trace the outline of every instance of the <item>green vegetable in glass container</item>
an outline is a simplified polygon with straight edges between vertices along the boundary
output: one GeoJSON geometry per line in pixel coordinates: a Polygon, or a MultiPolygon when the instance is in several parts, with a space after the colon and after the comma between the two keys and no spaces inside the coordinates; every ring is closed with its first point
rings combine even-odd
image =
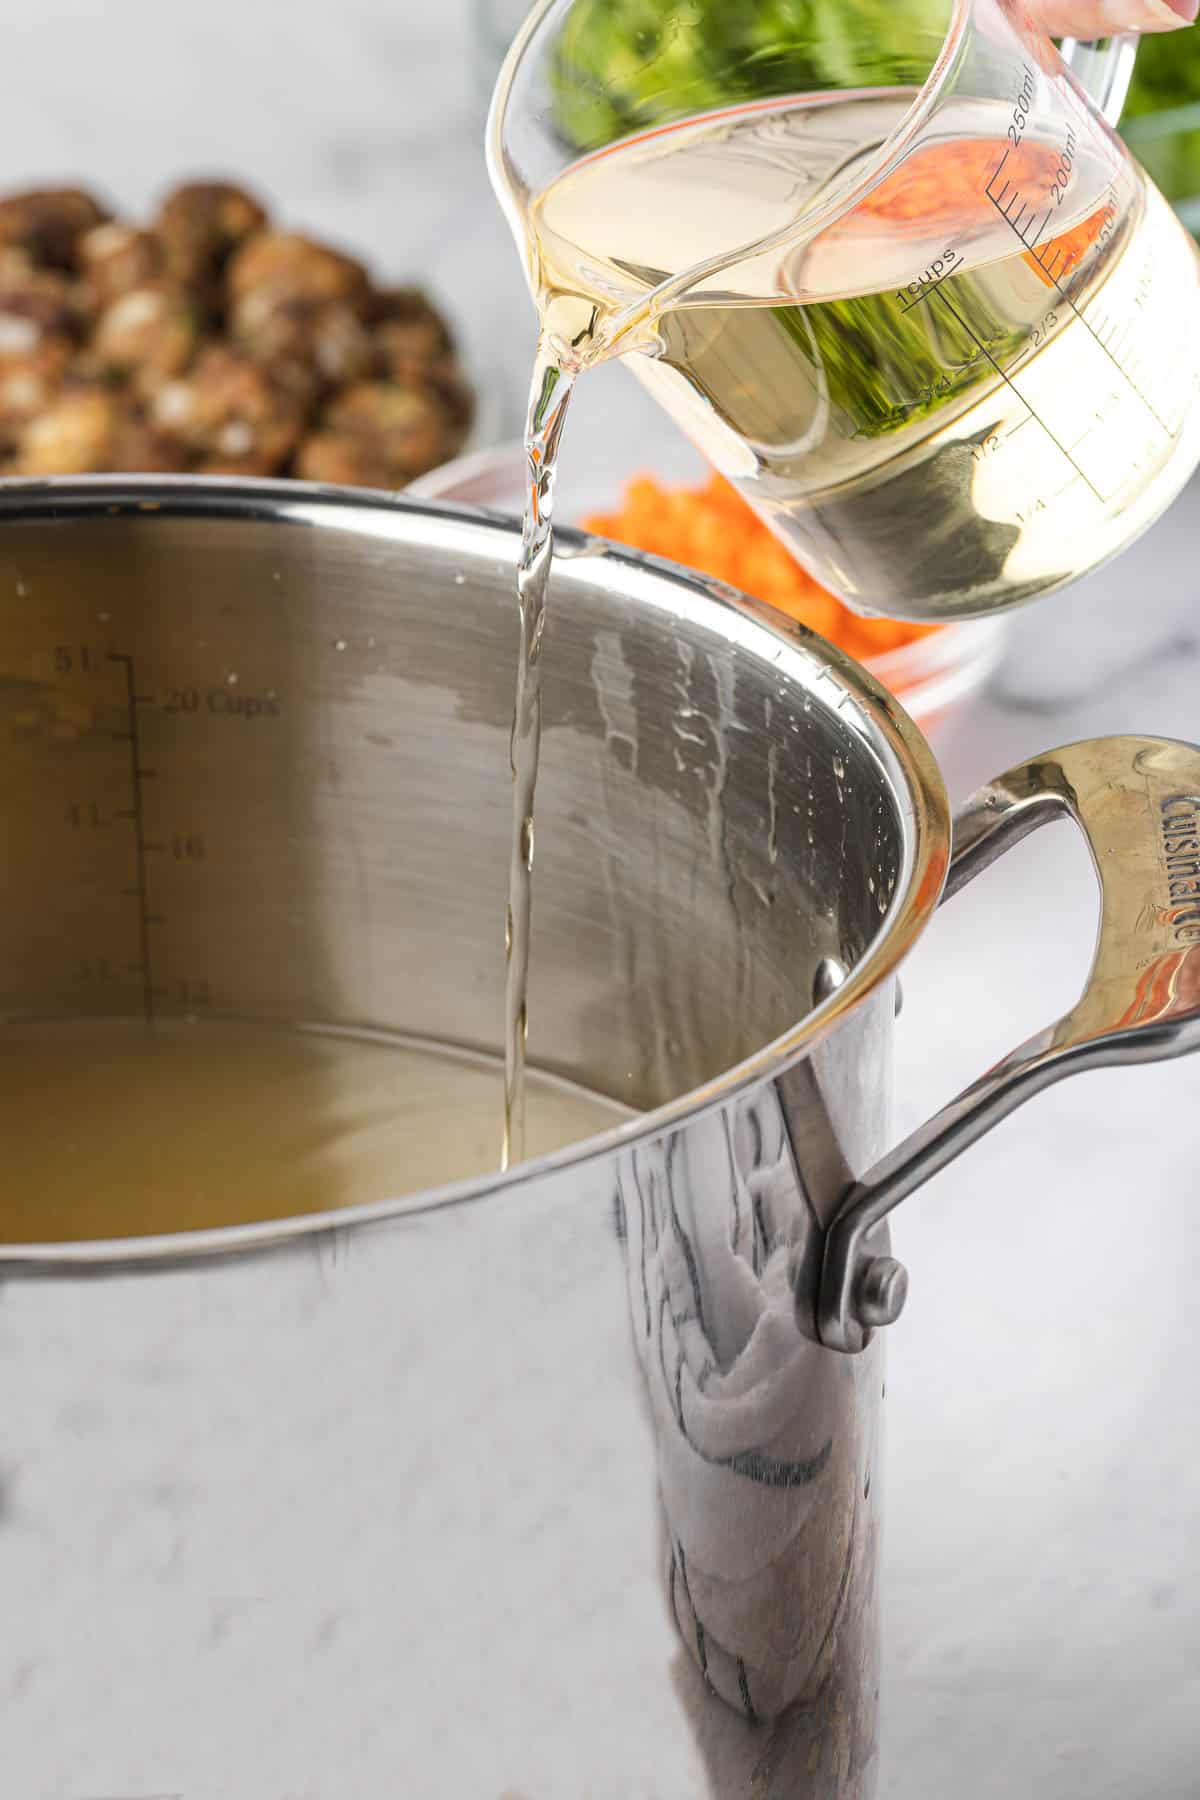
{"type": "MultiPolygon", "coordinates": [[[[730,105],[791,95],[876,87],[919,88],[933,68],[950,20],[949,0],[575,0],[550,56],[556,125],[568,149],[582,155],[643,131],[730,105]]],[[[986,376],[985,359],[1018,348],[971,279],[963,279],[959,301],[969,315],[961,344],[917,310],[905,311],[886,293],[775,311],[781,329],[804,356],[820,366],[830,399],[850,436],[882,437],[954,403],[986,376]],[[897,392],[912,398],[897,405],[897,392]]],[[[1127,138],[1171,202],[1200,196],[1200,29],[1183,44],[1175,34],[1143,39],[1129,102],[1127,138]],[[1180,106],[1192,107],[1187,130],[1177,129],[1180,106]]]]}
{"type": "MultiPolygon", "coordinates": [[[[943,43],[950,16],[950,0],[678,0],[576,0],[554,49],[553,75],[558,128],[573,150],[584,153],[644,130],[725,106],[794,94],[878,87],[918,88],[928,76],[943,43]]],[[[1004,330],[968,282],[960,300],[972,315],[971,330],[936,328],[921,308],[905,312],[893,295],[874,295],[774,311],[781,329],[803,356],[820,365],[826,390],[848,436],[881,438],[955,401],[987,374],[979,344],[1008,349],[1004,330]],[[896,393],[912,397],[897,405],[896,393]]]]}
{"type": "Polygon", "coordinates": [[[578,0],[565,21],[552,55],[557,126],[571,147],[582,153],[653,126],[742,101],[839,88],[922,85],[941,48],[950,13],[949,0],[730,0],[584,0],[578,0]]]}

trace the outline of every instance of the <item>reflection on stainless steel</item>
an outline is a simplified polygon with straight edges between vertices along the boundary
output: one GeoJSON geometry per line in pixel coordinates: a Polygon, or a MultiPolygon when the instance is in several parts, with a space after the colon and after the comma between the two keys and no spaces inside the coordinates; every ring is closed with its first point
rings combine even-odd
{"type": "Polygon", "coordinates": [[[826,957],[821,960],[814,975],[812,990],[812,1002],[817,1007],[831,996],[844,981],[846,972],[841,963],[835,957],[826,957]]]}
{"type": "MultiPolygon", "coordinates": [[[[869,1796],[876,1766],[879,1352],[847,1359],[821,1348],[792,1288],[815,1294],[822,1230],[847,1182],[885,1150],[893,967],[935,906],[949,848],[946,802],[928,751],[893,704],[827,648],[637,558],[591,553],[561,560],[547,640],[530,1060],[646,1110],[638,1125],[536,1164],[390,1207],[168,1240],[0,1249],[0,1453],[12,1498],[0,1525],[0,1590],[21,1631],[0,1634],[7,1792],[478,1795],[869,1796]],[[846,978],[812,1013],[817,970],[836,961],[846,978]]],[[[494,1052],[501,1045],[515,530],[473,518],[304,489],[97,482],[0,492],[1,1015],[222,1014],[413,1034],[494,1052]]]]}
{"type": "Polygon", "coordinates": [[[828,1236],[820,1315],[821,1339],[833,1348],[861,1349],[873,1327],[894,1323],[904,1304],[908,1284],[898,1263],[873,1253],[871,1233],[904,1198],[1007,1114],[1057,1080],[1084,1069],[1179,1056],[1200,1048],[1200,751],[1189,744],[1130,736],[1084,742],[1045,755],[996,780],[974,797],[957,820],[947,894],[954,893],[1010,846],[1049,820],[1069,815],[1085,833],[1101,888],[1101,920],[1095,957],[1082,997],[1066,1015],[1019,1046],[885,1158],[853,1187],[828,1236]]]}
{"type": "MultiPolygon", "coordinates": [[[[6,1793],[423,1794],[869,1800],[878,1768],[876,1599],[882,1346],[846,1357],[819,1342],[816,1305],[827,1230],[851,1188],[885,1153],[896,965],[937,906],[949,856],[949,810],[929,752],[892,701],[834,651],[682,574],[597,551],[562,559],[548,636],[530,1061],[640,1109],[635,1124],[511,1172],[357,1211],[149,1241],[0,1247],[0,1590],[19,1629],[0,1634],[6,1793]]],[[[223,1015],[415,1035],[494,1053],[501,1041],[515,529],[479,518],[294,486],[98,481],[0,490],[0,921],[0,1018],[223,1015]]],[[[1162,812],[1176,932],[1190,930],[1189,817],[1183,802],[1162,812]]],[[[882,1317],[903,1277],[877,1265],[865,1301],[882,1317]]],[[[1190,959],[1160,972],[1175,996],[1193,976],[1190,959]]]]}
{"type": "Polygon", "coordinates": [[[872,1793],[876,1753],[878,1491],[871,1491],[879,1454],[880,1361],[832,1356],[798,1328],[794,1283],[813,1229],[798,1196],[795,1164],[779,1100],[769,1086],[757,1095],[699,1116],[689,1132],[631,1148],[619,1159],[618,1198],[633,1335],[649,1401],[664,1531],[663,1564],[670,1610],[699,1677],[755,1735],[706,1730],[712,1795],[770,1793],[772,1777],[801,1794],[872,1793]]]}

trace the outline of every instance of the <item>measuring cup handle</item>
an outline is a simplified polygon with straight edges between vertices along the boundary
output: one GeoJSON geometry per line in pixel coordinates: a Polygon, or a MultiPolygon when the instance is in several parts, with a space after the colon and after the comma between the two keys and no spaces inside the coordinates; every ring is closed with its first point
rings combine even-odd
{"type": "Polygon", "coordinates": [[[1059,45],[1060,55],[1108,124],[1116,128],[1123,110],[1131,81],[1139,39],[1136,34],[1128,33],[1090,42],[1064,38],[1059,45]]]}
{"type": "Polygon", "coordinates": [[[982,789],[956,818],[953,854],[945,894],[952,895],[1014,843],[1056,816],[1073,817],[1088,842],[1101,889],[1101,918],[1095,956],[1081,999],[1061,1020],[1031,1037],[924,1124],[850,1190],[827,1234],[818,1303],[817,1330],[826,1346],[851,1352],[863,1349],[874,1327],[894,1322],[904,1305],[908,1277],[900,1264],[873,1249],[870,1234],[902,1200],[1024,1101],[1066,1075],[1103,1065],[1164,1059],[1200,1049],[1200,748],[1160,738],[1121,737],[1080,742],[1025,764],[982,789]]]}

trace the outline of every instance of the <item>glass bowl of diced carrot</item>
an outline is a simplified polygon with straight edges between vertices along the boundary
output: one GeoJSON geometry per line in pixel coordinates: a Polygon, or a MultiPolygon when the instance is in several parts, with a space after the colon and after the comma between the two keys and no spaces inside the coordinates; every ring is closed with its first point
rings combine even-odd
{"type": "MultiPolygon", "coordinates": [[[[981,690],[999,660],[1006,623],[1003,619],[958,622],[940,626],[862,616],[850,610],[812,578],[767,529],[734,488],[714,473],[693,482],[668,481],[648,472],[615,484],[614,504],[605,509],[575,504],[555,508],[562,522],[623,545],[667,559],[755,596],[833,642],[869,669],[899,700],[927,734],[936,739],[969,698],[981,690]]],[[[518,444],[460,458],[416,482],[409,492],[419,497],[476,505],[494,512],[519,515],[523,497],[524,455],[518,444]]]]}

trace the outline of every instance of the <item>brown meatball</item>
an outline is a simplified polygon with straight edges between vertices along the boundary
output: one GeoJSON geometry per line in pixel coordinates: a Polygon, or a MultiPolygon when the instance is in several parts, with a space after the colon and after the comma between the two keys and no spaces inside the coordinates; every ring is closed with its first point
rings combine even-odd
{"type": "MultiPolygon", "coordinates": [[[[49,340],[24,355],[0,355],[0,436],[11,441],[17,432],[47,407],[62,384],[71,361],[71,347],[61,340],[49,340]]],[[[0,334],[4,328],[0,317],[0,334]]]]}
{"type": "Polygon", "coordinates": [[[448,327],[419,289],[404,288],[378,294],[372,307],[373,335],[378,367],[383,374],[400,383],[418,384],[429,369],[440,365],[453,357],[454,345],[448,327]]]}
{"type": "Polygon", "coordinates": [[[251,293],[234,312],[232,322],[233,335],[254,359],[280,372],[287,379],[286,371],[308,371],[310,396],[322,386],[340,386],[371,374],[373,359],[371,336],[352,305],[340,300],[316,301],[304,297],[280,299],[268,307],[259,303],[259,296],[251,293]]]}
{"type": "Polygon", "coordinates": [[[238,252],[228,267],[228,291],[238,334],[249,333],[282,302],[301,300],[317,302],[342,300],[365,307],[369,293],[368,275],[361,264],[297,234],[264,231],[251,238],[238,252]]]}
{"type": "Polygon", "coordinates": [[[134,288],[113,301],[100,316],[87,351],[87,367],[99,374],[129,379],[140,393],[151,394],[166,380],[185,370],[198,346],[200,330],[196,306],[189,296],[170,282],[162,281],[134,288]]]}
{"type": "Polygon", "coordinates": [[[122,412],[120,397],[100,386],[69,386],[19,434],[11,472],[24,475],[70,475],[105,471],[111,467],[113,442],[122,412]]]}
{"type": "Polygon", "coordinates": [[[183,447],[149,425],[124,396],[101,384],[72,381],[17,438],[10,472],[25,475],[61,475],[110,472],[170,473],[186,471],[189,462],[183,447]]]}
{"type": "Polygon", "coordinates": [[[297,456],[297,472],[302,478],[316,481],[395,489],[442,462],[454,452],[456,433],[441,402],[431,394],[404,389],[386,382],[360,383],[337,398],[327,410],[322,429],[306,438],[297,456]]]}
{"type": "Polygon", "coordinates": [[[326,431],[316,431],[303,440],[296,455],[295,472],[299,479],[325,485],[388,489],[403,485],[392,478],[385,451],[372,439],[326,431]]]}
{"type": "Polygon", "coordinates": [[[456,362],[452,358],[426,372],[424,384],[441,402],[458,439],[454,447],[455,454],[465,440],[475,417],[475,397],[472,389],[456,362]]]}
{"type": "Polygon", "coordinates": [[[310,419],[321,396],[323,384],[310,361],[300,357],[283,357],[264,362],[251,354],[251,359],[260,365],[273,386],[290,397],[306,420],[310,419]]]}
{"type": "Polygon", "coordinates": [[[186,450],[178,441],[158,431],[144,419],[132,414],[120,418],[112,438],[109,467],[113,473],[183,473],[189,470],[189,460],[186,450]]]}
{"type": "Polygon", "coordinates": [[[161,387],[151,403],[150,419],[155,429],[185,446],[197,471],[267,474],[277,471],[293,450],[303,429],[304,410],[294,395],[270,378],[269,373],[243,354],[215,345],[205,350],[190,373],[161,387]]]}
{"type": "Polygon", "coordinates": [[[26,349],[32,346],[31,332],[41,339],[52,336],[75,340],[80,335],[81,321],[70,285],[63,277],[48,271],[22,267],[19,262],[13,261],[0,268],[0,316],[7,322],[3,334],[8,340],[8,349],[26,349]],[[17,327],[15,320],[24,320],[24,327],[17,327]],[[21,344],[16,340],[23,337],[26,341],[21,344]]]}
{"type": "Polygon", "coordinates": [[[267,225],[267,214],[257,200],[241,189],[223,182],[186,183],[172,191],[161,206],[156,224],[169,274],[208,297],[230,257],[240,245],[267,225]]]}
{"type": "Polygon", "coordinates": [[[184,185],[166,197],[152,230],[110,221],[90,195],[67,189],[22,193],[0,202],[0,473],[54,474],[107,469],[253,474],[296,472],[315,479],[395,488],[459,450],[474,410],[448,327],[419,288],[374,291],[361,263],[300,235],[269,229],[264,207],[238,187],[207,181],[184,185]]]}
{"type": "Polygon", "coordinates": [[[452,334],[444,320],[419,289],[405,288],[382,293],[375,299],[373,335],[376,367],[398,385],[426,389],[434,393],[443,404],[449,419],[464,437],[474,417],[474,397],[458,363],[452,334]]]}
{"type": "Polygon", "coordinates": [[[66,281],[57,275],[35,269],[16,258],[5,258],[0,273],[0,430],[8,436],[46,406],[59,387],[75,351],[78,321],[66,281]]]}
{"type": "Polygon", "coordinates": [[[118,222],[110,222],[93,228],[80,238],[77,247],[86,303],[98,312],[126,293],[158,278],[165,268],[162,242],[152,233],[118,222]]]}
{"type": "Polygon", "coordinates": [[[76,269],[78,241],[85,232],[104,221],[108,215],[93,197],[80,190],[65,188],[27,191],[0,201],[0,247],[23,249],[38,266],[70,271],[76,269]]]}
{"type": "Polygon", "coordinates": [[[5,287],[22,284],[35,274],[36,266],[28,251],[18,246],[0,244],[0,287],[5,287]]]}

